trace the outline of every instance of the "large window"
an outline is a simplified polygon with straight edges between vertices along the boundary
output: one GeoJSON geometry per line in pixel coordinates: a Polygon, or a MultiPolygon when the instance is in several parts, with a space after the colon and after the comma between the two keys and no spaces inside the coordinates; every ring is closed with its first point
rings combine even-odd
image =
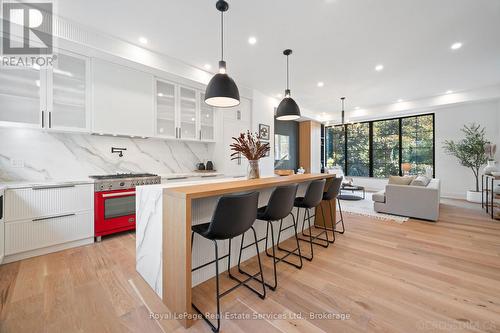
{"type": "Polygon", "coordinates": [[[419,116],[406,118],[402,119],[402,163],[410,163],[410,174],[421,174],[426,172],[429,168],[433,168],[434,160],[434,150],[433,115],[429,115],[425,116],[419,116]]]}
{"type": "Polygon", "coordinates": [[[326,145],[325,150],[327,167],[339,166],[343,169],[345,174],[349,176],[359,176],[385,178],[391,175],[414,174],[434,174],[434,114],[399,118],[326,127],[326,145]]]}
{"type": "Polygon", "coordinates": [[[387,120],[373,122],[373,140],[373,177],[382,178],[386,178],[390,175],[398,175],[400,162],[399,159],[400,155],[399,153],[400,149],[399,138],[399,119],[393,119],[387,120]]]}
{"type": "Polygon", "coordinates": [[[370,143],[369,139],[370,125],[369,123],[355,123],[347,126],[347,174],[353,176],[367,177],[370,176],[370,143]]]}

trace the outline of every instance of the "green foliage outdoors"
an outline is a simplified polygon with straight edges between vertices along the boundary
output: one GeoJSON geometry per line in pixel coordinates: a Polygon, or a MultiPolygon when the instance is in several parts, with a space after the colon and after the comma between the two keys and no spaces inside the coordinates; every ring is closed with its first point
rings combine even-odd
{"type": "MultiPolygon", "coordinates": [[[[433,115],[425,115],[401,119],[402,139],[399,143],[400,119],[373,121],[373,143],[372,147],[373,163],[373,177],[386,178],[390,175],[399,175],[400,169],[399,161],[400,145],[402,154],[401,159],[402,163],[411,163],[412,167],[409,174],[421,174],[433,166],[433,115]]],[[[347,176],[369,176],[370,155],[369,138],[369,123],[357,123],[344,126],[328,127],[326,131],[326,153],[327,167],[340,166],[345,170],[345,158],[347,153],[347,176]],[[345,130],[347,130],[347,152],[345,148],[345,130]]]]}

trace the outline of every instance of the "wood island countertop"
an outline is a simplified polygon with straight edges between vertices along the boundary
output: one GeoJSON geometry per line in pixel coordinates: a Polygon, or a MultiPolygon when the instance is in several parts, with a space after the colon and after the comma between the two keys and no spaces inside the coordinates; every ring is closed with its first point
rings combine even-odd
{"type": "Polygon", "coordinates": [[[273,187],[322,179],[329,178],[334,178],[336,174],[294,174],[296,175],[282,176],[274,176],[255,179],[248,179],[228,181],[214,182],[194,185],[165,188],[165,192],[173,196],[189,199],[194,199],[241,192],[256,190],[273,187]]]}

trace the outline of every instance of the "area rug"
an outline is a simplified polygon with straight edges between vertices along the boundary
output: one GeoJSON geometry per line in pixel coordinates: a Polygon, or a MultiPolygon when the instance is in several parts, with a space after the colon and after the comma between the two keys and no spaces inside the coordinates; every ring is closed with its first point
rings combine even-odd
{"type": "Polygon", "coordinates": [[[341,203],[343,213],[348,213],[354,215],[358,215],[372,217],[376,219],[387,221],[393,221],[402,224],[410,219],[407,217],[393,215],[375,212],[373,206],[372,193],[367,192],[364,200],[354,201],[340,200],[340,205],[341,203]]]}

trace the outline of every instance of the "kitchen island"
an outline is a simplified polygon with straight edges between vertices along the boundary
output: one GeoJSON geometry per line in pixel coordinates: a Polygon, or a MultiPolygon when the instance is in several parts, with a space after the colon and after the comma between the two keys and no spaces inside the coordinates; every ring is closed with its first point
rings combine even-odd
{"type": "MultiPolygon", "coordinates": [[[[216,274],[213,264],[191,274],[191,267],[200,265],[213,259],[213,246],[211,242],[201,238],[196,238],[191,252],[191,225],[208,222],[211,218],[219,197],[223,195],[252,191],[259,191],[259,206],[266,205],[274,187],[295,183],[299,184],[297,196],[303,196],[308,183],[313,180],[336,177],[331,174],[304,174],[279,177],[275,176],[249,180],[236,180],[232,178],[216,179],[194,182],[164,184],[144,186],[138,186],[136,190],[137,213],[136,236],[136,268],[139,273],[174,314],[181,315],[193,313],[191,305],[191,287],[211,278],[216,274]]],[[[259,237],[265,236],[265,223],[255,222],[255,228],[259,237]]],[[[227,253],[228,242],[219,242],[222,255],[227,253]]],[[[281,239],[286,239],[293,235],[293,227],[284,232],[281,239]]],[[[240,239],[235,239],[232,243],[234,253],[238,253],[240,239]]],[[[253,256],[252,251],[245,251],[242,257],[245,260],[253,256]]],[[[192,322],[188,319],[181,320],[184,327],[189,327],[192,322]]],[[[284,220],[284,225],[290,225],[293,221],[290,216],[284,220]]],[[[237,256],[233,256],[231,266],[236,265],[237,256]]],[[[220,267],[226,267],[225,259],[221,261],[220,267]]],[[[265,250],[261,243],[260,251],[265,250]]]]}

